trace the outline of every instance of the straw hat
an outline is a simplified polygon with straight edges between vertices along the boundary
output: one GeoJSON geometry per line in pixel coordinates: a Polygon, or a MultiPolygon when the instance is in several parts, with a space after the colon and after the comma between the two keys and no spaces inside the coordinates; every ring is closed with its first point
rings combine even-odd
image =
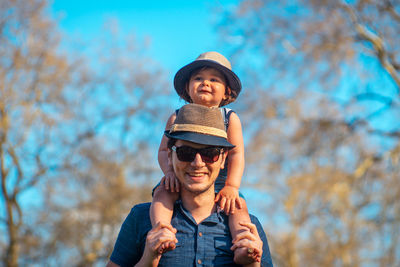
{"type": "Polygon", "coordinates": [[[216,107],[210,108],[202,105],[194,104],[187,104],[180,108],[174,123],[169,131],[165,131],[165,135],[169,138],[171,138],[188,141],[199,144],[223,147],[232,148],[235,146],[227,141],[227,135],[224,123],[220,109],[216,107]]]}

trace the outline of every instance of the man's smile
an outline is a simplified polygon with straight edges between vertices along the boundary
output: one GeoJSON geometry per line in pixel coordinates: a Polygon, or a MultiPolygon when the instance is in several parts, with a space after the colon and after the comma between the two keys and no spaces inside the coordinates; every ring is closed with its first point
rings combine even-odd
{"type": "Polygon", "coordinates": [[[195,181],[199,181],[205,178],[206,178],[207,174],[207,172],[188,172],[186,173],[190,178],[190,179],[195,181]]]}

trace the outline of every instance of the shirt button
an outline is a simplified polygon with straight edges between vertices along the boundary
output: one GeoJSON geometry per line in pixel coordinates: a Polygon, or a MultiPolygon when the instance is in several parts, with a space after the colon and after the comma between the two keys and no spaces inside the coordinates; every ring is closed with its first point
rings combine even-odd
{"type": "Polygon", "coordinates": [[[202,232],[199,232],[199,236],[201,237],[203,235],[202,232]]]}
{"type": "Polygon", "coordinates": [[[202,264],[202,262],[199,258],[197,261],[198,264],[202,264]]]}

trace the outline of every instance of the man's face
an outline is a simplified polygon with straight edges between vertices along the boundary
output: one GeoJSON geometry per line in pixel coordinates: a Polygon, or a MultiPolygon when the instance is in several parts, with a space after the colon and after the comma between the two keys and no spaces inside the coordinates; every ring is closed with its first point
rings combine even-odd
{"type": "MultiPolygon", "coordinates": [[[[193,161],[189,162],[181,161],[177,158],[177,152],[169,150],[168,155],[169,164],[172,165],[176,175],[181,184],[182,188],[192,193],[200,194],[208,190],[214,190],[214,183],[218,175],[220,170],[224,167],[224,164],[227,152],[222,152],[217,161],[212,163],[205,163],[199,153],[197,153],[193,161]]],[[[186,141],[181,140],[177,140],[174,147],[188,146],[194,148],[205,148],[211,146],[202,145],[186,141]]]]}

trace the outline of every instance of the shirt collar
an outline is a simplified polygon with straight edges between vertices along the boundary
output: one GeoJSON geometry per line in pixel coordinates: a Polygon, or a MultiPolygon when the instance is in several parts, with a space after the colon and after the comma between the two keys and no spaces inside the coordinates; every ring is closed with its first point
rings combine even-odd
{"type": "MultiPolygon", "coordinates": [[[[201,222],[201,224],[206,223],[210,223],[217,224],[224,221],[223,216],[227,216],[223,213],[223,210],[219,210],[219,208],[217,211],[210,214],[210,216],[209,216],[201,222]]],[[[178,200],[176,203],[180,212],[192,222],[193,224],[197,225],[197,224],[191,213],[185,209],[183,205],[181,200],[178,200]]]]}

